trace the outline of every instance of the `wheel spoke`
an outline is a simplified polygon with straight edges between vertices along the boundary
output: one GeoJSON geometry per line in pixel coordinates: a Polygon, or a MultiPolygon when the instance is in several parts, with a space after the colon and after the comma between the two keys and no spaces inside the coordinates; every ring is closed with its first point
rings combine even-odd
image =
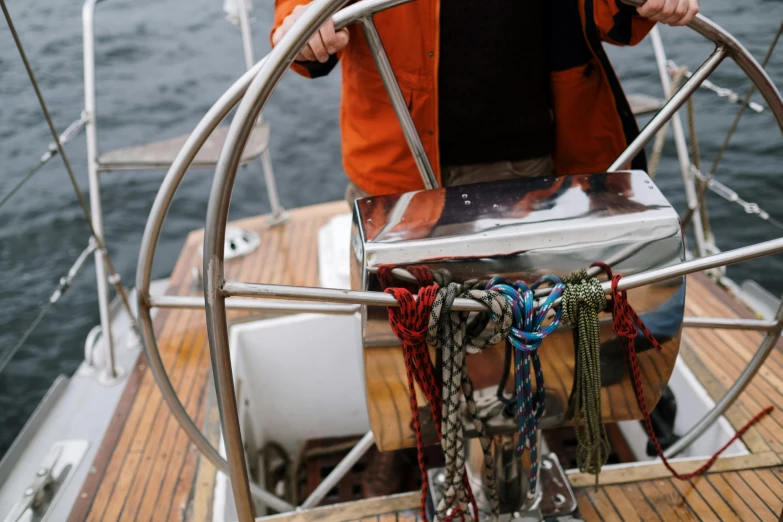
{"type": "Polygon", "coordinates": [[[374,435],[370,430],[362,438],[329,474],[328,474],[299,507],[305,509],[316,507],[327,495],[365,454],[375,443],[374,435]]]}
{"type": "Polygon", "coordinates": [[[739,396],[744,390],[763,365],[769,355],[775,347],[780,338],[783,327],[783,301],[782,299],[775,315],[774,325],[768,332],[754,355],[745,368],[732,385],[710,411],[703,417],[684,435],[663,453],[668,458],[672,458],[692,444],[733,405],[739,396]]]}
{"type": "MultiPolygon", "coordinates": [[[[226,309],[231,310],[250,310],[282,313],[286,312],[349,315],[359,311],[359,305],[345,305],[326,303],[317,303],[306,305],[297,301],[266,300],[229,298],[226,302],[226,309]]],[[[205,309],[205,301],[203,297],[187,296],[155,295],[149,295],[148,301],[150,308],[187,309],[205,309]]]]}
{"type": "Polygon", "coordinates": [[[395,112],[426,189],[438,188],[438,183],[404,98],[377,30],[371,18],[365,18],[360,22],[368,45],[395,112]]]}
{"type": "Polygon", "coordinates": [[[728,54],[725,47],[719,45],[697,70],[669,100],[651,120],[618,158],[608,167],[608,171],[615,171],[624,169],[654,136],[672,117],[676,112],[709,76],[718,66],[728,54]]]}
{"type": "MultiPolygon", "coordinates": [[[[393,296],[384,292],[351,290],[231,281],[224,281],[219,293],[222,300],[229,296],[237,296],[253,298],[285,299],[329,303],[359,304],[363,305],[397,307],[398,303],[393,296]]],[[[624,277],[619,286],[619,290],[627,290],[710,269],[729,265],[783,252],[783,237],[739,248],[710,256],[695,259],[674,265],[624,277]]],[[[452,309],[468,311],[483,311],[487,308],[479,302],[470,299],[456,298],[452,309]]],[[[611,292],[611,282],[601,283],[605,293],[611,292]]]]}

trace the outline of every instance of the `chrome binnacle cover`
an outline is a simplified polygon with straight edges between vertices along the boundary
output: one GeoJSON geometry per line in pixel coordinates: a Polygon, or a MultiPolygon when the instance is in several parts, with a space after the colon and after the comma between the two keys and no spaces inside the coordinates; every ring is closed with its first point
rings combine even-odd
{"type": "MultiPolygon", "coordinates": [[[[501,276],[530,283],[545,275],[567,276],[597,261],[607,262],[615,272],[625,276],[679,263],[686,258],[679,216],[646,173],[641,170],[539,178],[525,178],[357,199],[353,210],[351,272],[352,289],[381,291],[376,272],[379,265],[419,265],[448,270],[457,282],[501,276]]],[[[364,363],[370,420],[379,447],[383,450],[414,446],[403,357],[383,307],[364,307],[364,363]]],[[[648,407],[652,409],[665,388],[677,357],[684,311],[685,279],[681,278],[628,291],[631,304],[664,347],[659,353],[641,339],[636,343],[648,407]]],[[[541,428],[567,425],[566,410],[574,379],[574,349],[572,332],[563,326],[545,340],[540,350],[546,389],[546,411],[541,428]]],[[[605,422],[641,419],[620,345],[612,330],[610,313],[601,314],[602,411],[605,422]]],[[[496,433],[514,429],[514,421],[501,414],[502,406],[495,395],[504,370],[504,348],[502,344],[468,357],[468,367],[484,417],[496,433]]],[[[434,427],[424,398],[420,396],[419,405],[425,436],[434,442],[434,427]]],[[[506,380],[507,395],[513,391],[513,378],[506,380]]]]}

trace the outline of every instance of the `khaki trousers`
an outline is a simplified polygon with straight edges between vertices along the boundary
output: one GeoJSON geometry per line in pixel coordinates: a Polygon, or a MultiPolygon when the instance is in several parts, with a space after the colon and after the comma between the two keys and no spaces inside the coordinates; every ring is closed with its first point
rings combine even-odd
{"type": "MultiPolygon", "coordinates": [[[[507,161],[484,164],[467,165],[442,168],[442,178],[444,186],[449,187],[491,181],[521,178],[541,177],[551,175],[553,170],[553,162],[550,156],[512,162],[507,161]]],[[[349,181],[346,191],[345,198],[351,206],[354,200],[370,196],[364,191],[356,186],[353,182],[349,181]]]]}

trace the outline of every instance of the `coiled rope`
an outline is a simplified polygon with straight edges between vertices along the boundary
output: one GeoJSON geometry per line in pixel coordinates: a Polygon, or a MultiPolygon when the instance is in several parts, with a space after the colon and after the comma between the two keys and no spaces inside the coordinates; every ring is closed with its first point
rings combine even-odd
{"type": "MultiPolygon", "coordinates": [[[[446,492],[436,507],[435,521],[449,520],[456,513],[466,514],[468,501],[472,496],[465,468],[465,447],[463,425],[460,415],[460,390],[464,396],[468,414],[477,433],[483,455],[484,482],[490,502],[491,520],[496,521],[499,516],[499,502],[496,487],[495,467],[492,456],[490,442],[484,423],[479,415],[473,393],[473,384],[467,373],[466,358],[467,353],[478,353],[488,347],[496,345],[508,336],[512,322],[511,308],[504,297],[497,292],[482,290],[483,284],[476,279],[460,284],[444,281],[445,286],[440,288],[431,311],[427,341],[432,346],[441,349],[443,362],[442,368],[443,388],[442,434],[441,443],[445,460],[446,492]],[[489,315],[494,325],[492,332],[487,336],[471,335],[467,332],[469,311],[452,311],[453,301],[458,297],[474,299],[487,305],[491,311],[489,315]]],[[[478,514],[474,506],[474,520],[478,520],[478,514]]]]}
{"type": "Polygon", "coordinates": [[[545,321],[556,300],[566,288],[556,276],[545,276],[529,286],[520,281],[512,283],[500,277],[495,277],[488,283],[487,288],[499,292],[508,300],[513,312],[513,325],[507,340],[514,349],[514,364],[516,407],[515,416],[517,421],[519,437],[516,448],[517,457],[521,457],[526,446],[529,450],[531,467],[528,494],[534,495],[537,487],[538,465],[538,423],[543,415],[545,407],[545,385],[538,350],[544,338],[553,332],[559,325],[562,311],[557,311],[549,324],[545,326],[545,321]],[[553,288],[536,314],[534,307],[534,291],[545,284],[552,284],[553,288]],[[533,397],[531,378],[531,364],[536,378],[536,393],[533,397]]]}
{"type": "MultiPolygon", "coordinates": [[[[473,396],[473,386],[466,369],[466,355],[496,344],[506,338],[514,353],[516,412],[519,434],[517,452],[520,457],[526,447],[530,450],[531,472],[529,494],[534,493],[537,483],[537,424],[544,412],[545,398],[543,375],[537,350],[544,338],[557,328],[561,320],[574,330],[575,362],[575,381],[567,413],[573,417],[577,439],[577,464],[580,470],[598,476],[609,455],[610,447],[601,413],[600,334],[598,314],[606,309],[606,300],[599,281],[582,270],[561,281],[553,276],[544,277],[529,287],[521,282],[511,283],[500,277],[493,278],[482,292],[480,282],[453,283],[447,271],[431,272],[427,267],[413,266],[406,269],[418,280],[417,301],[408,288],[392,288],[391,267],[379,267],[378,274],[382,287],[398,301],[400,308],[388,308],[390,323],[403,348],[422,485],[420,506],[422,519],[426,521],[427,474],[423,458],[423,443],[414,380],[426,396],[446,461],[446,493],[436,508],[435,522],[451,522],[457,515],[464,522],[472,506],[473,520],[478,520],[478,507],[470,486],[465,468],[463,427],[460,418],[460,392],[465,396],[467,411],[479,436],[484,459],[484,481],[488,491],[493,521],[498,519],[498,503],[495,472],[489,440],[473,396]],[[492,312],[480,314],[469,329],[468,312],[452,311],[453,301],[459,297],[468,297],[484,303],[492,312]],[[443,359],[441,396],[427,343],[440,349],[443,359]],[[555,285],[537,313],[534,308],[534,293],[543,284],[555,285]],[[556,300],[562,293],[562,306],[547,325],[543,326],[556,300]],[[492,334],[482,337],[477,335],[490,321],[495,322],[492,334]],[[536,375],[536,395],[532,392],[531,365],[536,375]]],[[[688,480],[706,472],[730,445],[774,408],[769,406],[754,417],[702,466],[690,473],[680,474],[668,463],[653,428],[645,399],[634,341],[639,328],[659,352],[662,348],[627,301],[627,293],[617,288],[622,275],[614,275],[605,263],[593,263],[604,271],[612,282],[612,329],[622,340],[638,406],[643,416],[646,431],[665,467],[679,480],[688,480]]]]}
{"type": "Polygon", "coordinates": [[[574,344],[576,352],[575,381],[569,404],[568,413],[573,419],[577,442],[576,460],[579,470],[596,476],[596,484],[602,467],[608,460],[611,446],[602,420],[601,399],[600,351],[600,328],[597,315],[606,308],[606,300],[599,281],[595,277],[589,278],[584,270],[568,277],[562,299],[563,323],[574,330],[574,344]]]}
{"type": "Polygon", "coordinates": [[[744,426],[702,466],[692,472],[684,474],[678,473],[671,465],[665,456],[662,448],[654,431],[645,399],[634,341],[640,329],[655,349],[660,352],[662,347],[647,328],[628,302],[627,292],[619,290],[618,285],[622,278],[620,274],[613,275],[611,270],[605,263],[593,263],[602,268],[612,282],[612,299],[613,331],[622,339],[627,362],[632,379],[637,403],[642,414],[646,431],[664,465],[674,477],[680,480],[687,481],[706,472],[715,462],[719,456],[736,440],[743,436],[746,431],[773,410],[772,406],[767,407],[755,416],[744,426]]]}
{"type": "Polygon", "coordinates": [[[391,267],[380,267],[378,273],[379,279],[386,292],[391,294],[399,304],[399,308],[388,307],[389,322],[396,337],[400,340],[404,357],[417,451],[417,457],[422,479],[420,506],[422,518],[426,520],[426,498],[428,486],[428,479],[423,456],[423,442],[419,412],[414,383],[415,380],[424,393],[428,401],[437,434],[440,439],[442,402],[434,376],[434,366],[429,356],[426,341],[430,313],[437,294],[438,285],[434,283],[430,271],[417,270],[414,266],[408,269],[417,278],[422,287],[418,289],[416,301],[408,288],[387,288],[391,277],[391,267]]]}
{"type": "Polygon", "coordinates": [[[426,520],[426,499],[428,480],[423,460],[423,443],[417,402],[413,382],[418,383],[427,398],[446,462],[446,493],[436,508],[435,521],[449,522],[457,516],[464,521],[472,506],[473,519],[478,520],[479,516],[477,503],[470,487],[465,467],[463,426],[459,415],[460,391],[465,398],[468,414],[478,434],[484,461],[484,483],[487,487],[490,503],[492,520],[498,520],[499,504],[495,483],[496,479],[489,438],[475,402],[472,382],[468,376],[465,361],[466,354],[479,352],[502,341],[509,333],[512,321],[511,307],[499,293],[482,289],[483,282],[469,281],[461,285],[452,282],[447,271],[430,272],[425,266],[406,267],[423,287],[418,290],[418,303],[414,300],[409,288],[389,288],[392,283],[391,267],[379,267],[378,277],[385,291],[392,294],[401,306],[399,310],[389,309],[389,318],[393,331],[403,345],[419,465],[422,475],[422,486],[420,507],[422,519],[426,520]],[[491,310],[478,325],[483,327],[491,318],[494,324],[493,332],[485,336],[469,334],[467,324],[468,312],[452,311],[453,301],[458,297],[470,298],[485,304],[491,310]],[[434,368],[427,349],[427,343],[442,350],[443,395],[438,394],[434,368]],[[439,289],[436,280],[443,286],[439,289]]]}

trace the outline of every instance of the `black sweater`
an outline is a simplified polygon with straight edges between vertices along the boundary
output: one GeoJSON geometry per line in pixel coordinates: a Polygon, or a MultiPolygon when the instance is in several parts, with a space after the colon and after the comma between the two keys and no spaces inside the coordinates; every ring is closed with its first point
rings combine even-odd
{"type": "Polygon", "coordinates": [[[553,149],[553,125],[550,107],[547,21],[547,0],[443,0],[440,4],[440,57],[438,73],[439,120],[441,164],[447,166],[523,160],[551,154],[553,149]]]}

